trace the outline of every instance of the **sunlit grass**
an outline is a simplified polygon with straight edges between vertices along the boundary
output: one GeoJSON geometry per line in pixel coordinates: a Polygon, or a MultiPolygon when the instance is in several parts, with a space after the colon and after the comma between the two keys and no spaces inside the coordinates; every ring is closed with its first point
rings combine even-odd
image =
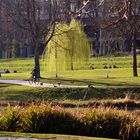
{"type": "MultiPolygon", "coordinates": [[[[58,82],[62,84],[77,85],[82,85],[93,84],[93,85],[98,87],[119,86],[126,86],[124,87],[131,86],[139,86],[140,84],[140,78],[138,77],[133,78],[132,61],[132,56],[129,56],[125,57],[110,57],[108,61],[108,57],[91,58],[89,63],[85,64],[81,70],[67,71],[58,71],[58,78],[55,78],[55,68],[53,72],[51,72],[47,71],[44,64],[43,60],[41,58],[41,74],[42,80],[43,82],[47,82],[57,84],[58,82]],[[109,63],[111,65],[115,65],[119,68],[105,69],[103,67],[109,63]],[[93,70],[89,70],[89,64],[92,64],[90,63],[94,64],[95,69],[93,70]],[[109,78],[106,78],[108,74],[109,78]]],[[[28,58],[26,59],[10,59],[0,60],[0,70],[7,69],[12,73],[8,74],[2,74],[1,80],[2,79],[19,79],[28,80],[31,75],[31,72],[34,66],[34,62],[33,58],[28,58]],[[17,70],[17,73],[13,73],[14,70],[17,70]]],[[[138,56],[138,64],[140,60],[140,56],[138,56]]],[[[138,69],[138,73],[140,73],[140,69],[138,69]]]]}
{"type": "Polygon", "coordinates": [[[49,140],[53,139],[57,139],[55,138],[66,140],[114,140],[112,139],[100,138],[86,137],[74,136],[70,135],[68,136],[64,135],[52,134],[36,134],[26,133],[12,132],[1,132],[0,130],[0,137],[17,137],[21,138],[19,137],[24,138],[34,138],[47,139],[51,139],[49,140]]]}
{"type": "MultiPolygon", "coordinates": [[[[89,63],[93,63],[95,67],[95,69],[93,70],[89,70],[89,65],[85,64],[83,67],[84,70],[67,71],[63,72],[58,71],[58,78],[55,78],[55,72],[50,72],[46,71],[42,62],[41,67],[41,75],[43,79],[40,79],[44,82],[52,83],[56,83],[61,82],[61,84],[81,85],[85,85],[92,84],[98,88],[98,87],[103,88],[103,91],[97,91],[95,90],[94,95],[100,96],[99,93],[100,92],[104,99],[105,94],[109,92],[108,91],[104,94],[105,90],[107,90],[109,86],[110,87],[115,89],[118,88],[124,88],[122,87],[128,88],[133,87],[135,88],[140,86],[140,77],[135,77],[134,79],[132,72],[132,57],[111,57],[109,61],[110,65],[114,64],[120,68],[106,70],[108,69],[103,69],[104,65],[106,65],[109,59],[103,57],[97,58],[92,58],[89,63]],[[107,73],[109,74],[109,78],[107,78],[107,73]]],[[[64,90],[56,89],[38,88],[21,86],[5,84],[0,84],[0,98],[1,102],[7,101],[8,102],[13,101],[17,102],[24,101],[45,101],[43,100],[60,101],[63,103],[62,99],[63,101],[64,99],[64,103],[68,103],[79,104],[88,103],[91,101],[81,101],[79,100],[84,98],[84,93],[80,92],[80,90],[74,90],[70,92],[69,91],[68,89],[64,90]]],[[[31,76],[31,72],[34,66],[34,60],[32,59],[13,59],[9,60],[0,60],[0,68],[1,72],[4,69],[9,69],[11,73],[9,74],[2,74],[2,76],[0,79],[20,79],[27,80],[31,76]],[[13,73],[14,70],[17,70],[17,73],[13,73]]],[[[112,92],[112,96],[109,95],[108,97],[118,97],[115,95],[117,94],[112,92]]],[[[91,100],[96,97],[91,96],[91,100]]],[[[86,92],[88,90],[86,89],[82,89],[86,92]]],[[[138,63],[140,59],[140,57],[139,56],[138,59],[138,63]]],[[[139,75],[140,73],[140,69],[138,69],[139,75]]],[[[12,134],[8,134],[6,135],[12,136],[12,134]]],[[[41,136],[38,137],[43,138],[47,136],[41,137],[43,136],[41,136]]],[[[0,136],[4,136],[1,134],[0,132],[0,136]]],[[[31,135],[31,137],[35,137],[33,136],[31,135]]],[[[24,133],[23,135],[20,136],[24,136],[24,133]]]]}
{"type": "MultiPolygon", "coordinates": [[[[84,88],[60,88],[42,88],[44,87],[39,88],[23,86],[7,84],[0,84],[0,104],[6,103],[9,102],[30,102],[37,101],[41,102],[42,101],[53,101],[63,103],[63,100],[67,105],[67,103],[74,104],[86,104],[95,103],[97,102],[93,100],[100,100],[102,101],[100,102],[105,102],[101,100],[105,100],[107,99],[107,102],[111,102],[109,101],[113,99],[125,98],[125,96],[127,93],[131,94],[134,98],[135,99],[139,100],[140,99],[140,95],[139,93],[140,89],[138,88],[133,87],[133,88],[128,87],[124,88],[90,88],[92,89],[84,88]]],[[[112,101],[111,104],[114,104],[112,101]]]]}
{"type": "MultiPolygon", "coordinates": [[[[131,68],[120,68],[118,69],[110,69],[109,72],[109,78],[107,78],[107,72],[108,70],[103,69],[87,70],[68,71],[58,73],[58,78],[55,78],[55,73],[53,72],[42,72],[41,75],[43,77],[42,81],[45,82],[57,84],[59,82],[61,82],[61,84],[76,85],[85,85],[92,84],[98,87],[118,86],[139,86],[140,84],[140,78],[138,77],[133,77],[131,68]]],[[[29,72],[21,72],[23,73],[18,73],[2,74],[1,80],[2,79],[19,79],[28,80],[31,75],[31,73],[29,72]]],[[[138,70],[140,74],[140,69],[138,69],[138,70]]]]}
{"type": "MultiPolygon", "coordinates": [[[[84,66],[80,66],[80,69],[83,69],[88,70],[89,68],[89,64],[94,64],[95,69],[103,69],[105,65],[115,65],[119,68],[132,68],[132,56],[127,56],[123,57],[98,57],[98,58],[96,57],[90,58],[89,62],[88,62],[84,64],[82,65],[84,66]]],[[[32,70],[34,66],[34,59],[32,58],[19,58],[15,59],[0,59],[0,71],[5,70],[3,69],[8,69],[12,72],[14,71],[12,70],[17,70],[19,72],[23,72],[28,71],[28,72],[32,70]]],[[[45,64],[47,60],[40,59],[41,67],[42,70],[45,70],[46,68],[45,64]]],[[[140,56],[136,57],[138,58],[138,66],[140,62],[140,56]]],[[[55,69],[54,70],[55,72],[55,69]]]]}

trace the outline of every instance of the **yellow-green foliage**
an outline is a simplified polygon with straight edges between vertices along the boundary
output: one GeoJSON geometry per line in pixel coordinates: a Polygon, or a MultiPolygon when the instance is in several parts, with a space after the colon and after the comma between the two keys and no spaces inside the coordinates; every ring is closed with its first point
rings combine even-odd
{"type": "Polygon", "coordinates": [[[58,25],[57,24],[55,35],[49,43],[46,50],[45,55],[45,61],[47,61],[46,69],[50,71],[56,71],[56,69],[60,71],[65,70],[70,70],[77,69],[83,65],[88,61],[90,54],[90,44],[85,34],[82,30],[82,27],[79,22],[73,20],[69,26],[66,24],[62,23],[58,25]]]}

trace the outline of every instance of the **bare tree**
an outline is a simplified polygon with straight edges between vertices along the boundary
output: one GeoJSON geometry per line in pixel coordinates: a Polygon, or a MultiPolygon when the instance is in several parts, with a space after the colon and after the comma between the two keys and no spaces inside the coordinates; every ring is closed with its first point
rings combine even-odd
{"type": "MultiPolygon", "coordinates": [[[[130,39],[132,48],[133,56],[133,76],[138,76],[137,67],[137,55],[136,51],[137,47],[137,39],[139,34],[140,26],[140,4],[139,0],[98,0],[99,5],[100,5],[98,8],[98,12],[101,13],[100,18],[99,16],[100,32],[100,43],[102,39],[107,40],[105,41],[117,40],[121,39],[124,40],[128,38],[130,39]],[[101,5],[100,4],[101,2],[101,5]],[[107,39],[104,39],[105,38],[107,39]]],[[[99,44],[101,45],[103,43],[99,44]]],[[[88,12],[90,12],[89,10],[88,12]]]]}
{"type": "MultiPolygon", "coordinates": [[[[137,67],[137,55],[136,51],[137,47],[137,39],[139,35],[140,25],[140,1],[138,0],[94,0],[96,1],[90,0],[83,0],[83,6],[76,12],[81,15],[79,16],[82,17],[83,15],[87,15],[89,19],[90,18],[90,14],[95,13],[97,13],[95,17],[90,19],[92,19],[92,22],[91,20],[93,26],[97,26],[94,24],[97,23],[98,24],[100,28],[97,27],[98,37],[100,44],[101,49],[105,49],[101,47],[103,44],[103,40],[105,45],[107,44],[109,45],[113,44],[115,40],[124,40],[128,38],[130,39],[132,48],[133,56],[133,76],[138,76],[137,67]],[[85,8],[90,6],[87,6],[93,3],[95,3],[96,4],[92,7],[94,8],[85,8]],[[96,19],[99,22],[95,22],[96,19]]],[[[111,48],[110,48],[111,50],[113,49],[111,48]]]]}
{"type": "Polygon", "coordinates": [[[38,77],[40,77],[40,71],[39,54],[39,50],[41,46],[46,46],[52,37],[54,33],[55,29],[56,22],[58,19],[57,15],[58,7],[58,2],[55,0],[12,0],[3,0],[5,11],[5,15],[9,17],[12,20],[16,26],[22,30],[28,39],[29,40],[28,43],[34,47],[34,51],[35,69],[36,67],[38,77]]]}

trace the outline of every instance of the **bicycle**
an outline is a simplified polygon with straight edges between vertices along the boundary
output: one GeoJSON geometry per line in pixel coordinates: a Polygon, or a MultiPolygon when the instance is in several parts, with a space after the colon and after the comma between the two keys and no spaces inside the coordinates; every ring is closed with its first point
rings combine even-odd
{"type": "Polygon", "coordinates": [[[29,81],[29,84],[34,84],[38,85],[40,82],[40,78],[38,78],[31,76],[28,81],[29,81]]]}

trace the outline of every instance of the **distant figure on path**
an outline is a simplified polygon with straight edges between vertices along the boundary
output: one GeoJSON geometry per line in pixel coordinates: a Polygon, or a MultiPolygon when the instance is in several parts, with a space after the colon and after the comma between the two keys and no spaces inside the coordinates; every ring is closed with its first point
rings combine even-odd
{"type": "Polygon", "coordinates": [[[32,78],[36,81],[37,77],[37,71],[35,67],[31,73],[32,74],[32,78]]]}

